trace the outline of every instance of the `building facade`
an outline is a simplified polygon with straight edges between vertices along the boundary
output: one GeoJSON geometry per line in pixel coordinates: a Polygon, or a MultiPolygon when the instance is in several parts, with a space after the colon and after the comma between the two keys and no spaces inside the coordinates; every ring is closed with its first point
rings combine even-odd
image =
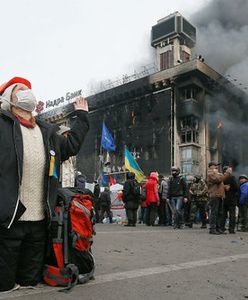
{"type": "MultiPolygon", "coordinates": [[[[213,160],[236,167],[248,165],[248,157],[246,149],[248,145],[248,139],[243,132],[243,126],[247,121],[247,95],[239,90],[225,78],[207,65],[201,56],[193,59],[191,53],[196,41],[196,29],[182,16],[177,12],[161,20],[151,28],[151,44],[156,53],[156,62],[158,71],[152,74],[88,97],[90,108],[90,131],[80,152],[77,157],[77,169],[87,175],[89,180],[97,179],[99,172],[100,161],[107,162],[105,171],[109,173],[117,173],[124,170],[124,149],[125,145],[132,152],[145,174],[155,170],[166,175],[170,174],[170,169],[172,165],[180,166],[182,174],[199,174],[206,175],[208,161],[213,160]],[[117,147],[116,151],[107,157],[101,147],[101,133],[103,120],[113,136],[117,147]]],[[[73,122],[74,115],[70,104],[39,115],[48,121],[68,125],[73,122]]]]}

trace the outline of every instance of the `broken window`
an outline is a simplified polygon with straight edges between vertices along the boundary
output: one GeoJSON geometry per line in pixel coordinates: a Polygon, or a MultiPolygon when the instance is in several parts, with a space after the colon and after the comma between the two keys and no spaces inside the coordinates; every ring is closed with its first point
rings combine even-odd
{"type": "Polygon", "coordinates": [[[180,121],[180,132],[181,142],[182,144],[191,143],[199,143],[199,122],[197,118],[193,116],[189,116],[182,118],[180,121]]]}
{"type": "Polygon", "coordinates": [[[197,92],[196,88],[192,87],[188,87],[181,90],[181,92],[180,97],[182,101],[189,100],[187,99],[192,99],[197,100],[197,92]]]}

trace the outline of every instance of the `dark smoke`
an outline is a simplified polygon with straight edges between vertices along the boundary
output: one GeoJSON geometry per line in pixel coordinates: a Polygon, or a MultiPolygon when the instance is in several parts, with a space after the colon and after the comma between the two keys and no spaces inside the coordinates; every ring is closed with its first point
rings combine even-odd
{"type": "Polygon", "coordinates": [[[248,159],[246,153],[248,146],[248,141],[245,134],[248,129],[248,114],[247,110],[248,106],[248,96],[244,93],[248,93],[248,0],[212,0],[205,8],[195,14],[192,19],[192,23],[197,27],[197,44],[195,48],[196,54],[200,54],[204,57],[207,64],[227,78],[232,83],[229,84],[230,94],[216,91],[208,100],[210,111],[208,117],[212,134],[221,136],[222,157],[228,164],[228,160],[232,161],[236,166],[236,174],[248,171],[248,159]],[[218,133],[216,126],[219,120],[223,126],[218,133]],[[237,91],[233,88],[232,84],[238,87],[242,92],[237,91]],[[235,94],[235,97],[230,96],[235,94]]]}
{"type": "Polygon", "coordinates": [[[248,0],[212,0],[205,8],[194,15],[192,20],[194,25],[197,27],[197,45],[195,50],[198,54],[202,54],[205,58],[206,63],[222,74],[225,75],[229,74],[233,78],[239,79],[235,83],[237,84],[242,83],[241,88],[248,86],[248,0]]]}

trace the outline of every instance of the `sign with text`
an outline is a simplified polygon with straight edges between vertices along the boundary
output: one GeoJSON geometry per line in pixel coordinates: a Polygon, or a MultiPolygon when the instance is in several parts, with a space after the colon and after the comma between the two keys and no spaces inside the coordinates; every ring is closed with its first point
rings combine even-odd
{"type": "Polygon", "coordinates": [[[82,89],[79,90],[74,92],[67,92],[66,95],[53,100],[50,100],[46,101],[46,108],[53,107],[60,105],[61,103],[65,103],[65,101],[70,102],[70,100],[74,99],[74,98],[82,96],[82,89]]]}

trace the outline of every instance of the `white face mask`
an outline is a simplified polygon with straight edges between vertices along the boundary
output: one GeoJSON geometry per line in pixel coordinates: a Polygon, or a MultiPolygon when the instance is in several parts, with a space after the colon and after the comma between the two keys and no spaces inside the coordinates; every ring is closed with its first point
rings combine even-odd
{"type": "Polygon", "coordinates": [[[16,93],[17,101],[16,105],[15,106],[22,109],[26,111],[32,112],[35,109],[37,102],[36,98],[33,93],[32,90],[28,89],[24,90],[21,90],[16,93]]]}
{"type": "Polygon", "coordinates": [[[17,101],[17,103],[15,104],[9,101],[9,100],[2,96],[0,96],[0,100],[4,103],[1,106],[2,109],[8,110],[9,109],[5,109],[5,104],[6,102],[10,105],[20,108],[26,111],[32,112],[35,108],[37,103],[37,101],[33,93],[30,89],[26,89],[28,90],[21,90],[16,93],[17,101]]]}

